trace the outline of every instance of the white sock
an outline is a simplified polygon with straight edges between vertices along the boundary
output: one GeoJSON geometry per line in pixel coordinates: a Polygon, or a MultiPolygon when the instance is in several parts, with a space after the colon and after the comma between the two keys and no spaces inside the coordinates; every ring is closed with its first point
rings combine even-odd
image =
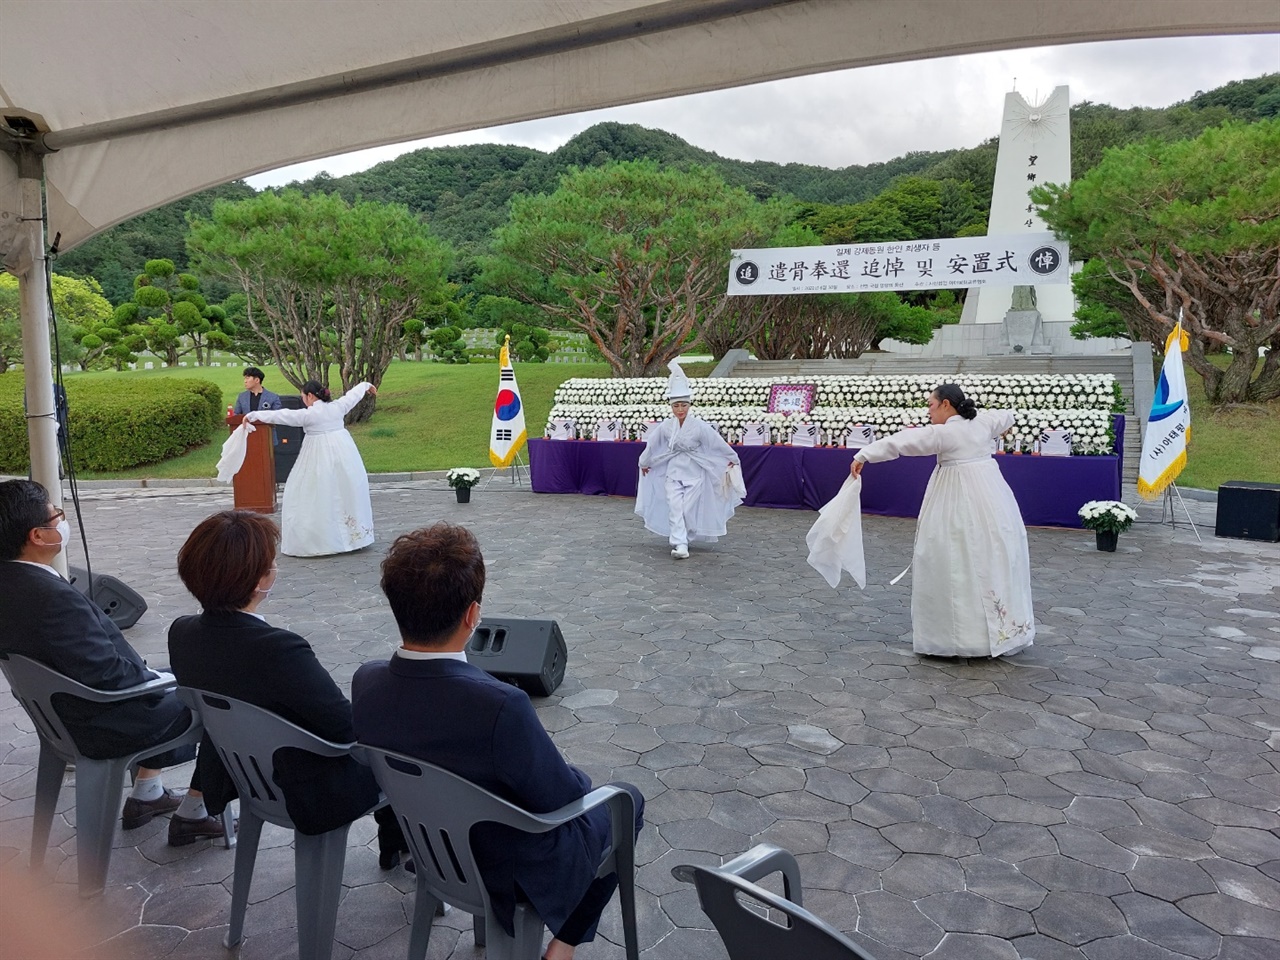
{"type": "Polygon", "coordinates": [[[153,801],[160,798],[164,793],[162,775],[156,775],[145,779],[140,777],[135,780],[129,798],[145,802],[153,801]]]}
{"type": "Polygon", "coordinates": [[[193,797],[189,792],[183,799],[174,816],[185,819],[195,819],[200,820],[204,819],[209,815],[202,797],[193,797]]]}

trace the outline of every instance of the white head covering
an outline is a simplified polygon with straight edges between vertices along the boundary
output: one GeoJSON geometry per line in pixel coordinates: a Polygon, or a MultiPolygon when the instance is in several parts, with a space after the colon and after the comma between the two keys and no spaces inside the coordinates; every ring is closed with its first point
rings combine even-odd
{"type": "Polygon", "coordinates": [[[687,376],[676,361],[672,360],[668,365],[671,372],[667,387],[667,397],[669,401],[682,400],[692,402],[693,396],[692,388],[687,376]]]}

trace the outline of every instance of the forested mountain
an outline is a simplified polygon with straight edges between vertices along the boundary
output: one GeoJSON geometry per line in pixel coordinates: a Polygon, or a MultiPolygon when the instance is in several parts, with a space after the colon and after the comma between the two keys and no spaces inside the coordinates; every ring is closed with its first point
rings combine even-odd
{"type": "MultiPolygon", "coordinates": [[[[207,216],[218,199],[240,200],[257,195],[244,181],[234,181],[160,207],[131,219],[106,231],[74,249],[60,255],[54,266],[55,272],[78,277],[91,276],[98,280],[107,299],[118,305],[133,297],[135,277],[142,273],[146,260],[169,259],[181,270],[185,270],[187,261],[185,242],[188,215],[207,216]]],[[[206,297],[212,302],[219,302],[232,292],[224,283],[205,283],[206,297]]]]}
{"type": "MultiPolygon", "coordinates": [[[[675,166],[701,164],[714,167],[731,184],[743,187],[758,197],[789,196],[801,201],[809,212],[827,205],[848,206],[876,198],[898,177],[912,175],[935,181],[954,180],[969,186],[983,218],[990,195],[998,143],[996,137],[970,149],[911,153],[884,163],[834,169],[795,163],[746,162],[721,157],[663,131],[616,123],[602,123],[589,128],[552,153],[498,144],[422,149],[356,174],[336,178],[324,175],[293,185],[305,192],[338,192],[346,198],[402,203],[426,219],[433,232],[459,249],[458,279],[468,278],[475,255],[485,252],[494,228],[506,222],[510,199],[518,194],[550,192],[569,168],[644,158],[675,166]]],[[[1147,137],[1169,140],[1193,137],[1231,117],[1249,121],[1280,115],[1280,73],[1229,84],[1167,108],[1117,108],[1083,101],[1072,108],[1073,171],[1080,176],[1098,163],[1105,148],[1147,137]]],[[[255,191],[238,181],[169,204],[120,225],[61,256],[55,269],[64,274],[96,277],[113,304],[132,296],[132,281],[149,258],[169,258],[182,270],[187,262],[183,238],[188,215],[206,216],[217,199],[243,199],[255,191]]],[[[228,293],[207,283],[211,303],[228,293]]]]}

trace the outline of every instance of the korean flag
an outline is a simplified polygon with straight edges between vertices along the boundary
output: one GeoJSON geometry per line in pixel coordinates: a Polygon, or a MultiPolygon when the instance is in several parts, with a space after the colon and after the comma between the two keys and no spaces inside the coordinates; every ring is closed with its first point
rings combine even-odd
{"type": "Polygon", "coordinates": [[[492,464],[499,469],[510,465],[526,442],[527,436],[523,406],[509,354],[509,335],[500,350],[500,381],[493,414],[489,455],[492,464]]]}

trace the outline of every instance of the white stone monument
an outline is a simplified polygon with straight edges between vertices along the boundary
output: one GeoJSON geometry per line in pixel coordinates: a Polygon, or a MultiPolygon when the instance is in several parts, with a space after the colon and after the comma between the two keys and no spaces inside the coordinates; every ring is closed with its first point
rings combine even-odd
{"type": "MultiPolygon", "coordinates": [[[[1058,85],[1044,102],[1032,105],[1017,91],[1006,94],[987,235],[1004,235],[1046,232],[1048,228],[1039,217],[1027,194],[1033,187],[1047,183],[1067,183],[1071,181],[1069,89],[1058,85]]],[[[1016,288],[970,289],[960,323],[1003,324],[1011,309],[1016,288]]],[[[1036,286],[1030,302],[1044,322],[1072,322],[1075,306],[1070,284],[1036,286]]],[[[1027,333],[1043,344],[1037,323],[1024,316],[1016,316],[1012,329],[1027,333]]],[[[1028,313],[1026,291],[1019,291],[1018,315],[1028,313]]]]}

